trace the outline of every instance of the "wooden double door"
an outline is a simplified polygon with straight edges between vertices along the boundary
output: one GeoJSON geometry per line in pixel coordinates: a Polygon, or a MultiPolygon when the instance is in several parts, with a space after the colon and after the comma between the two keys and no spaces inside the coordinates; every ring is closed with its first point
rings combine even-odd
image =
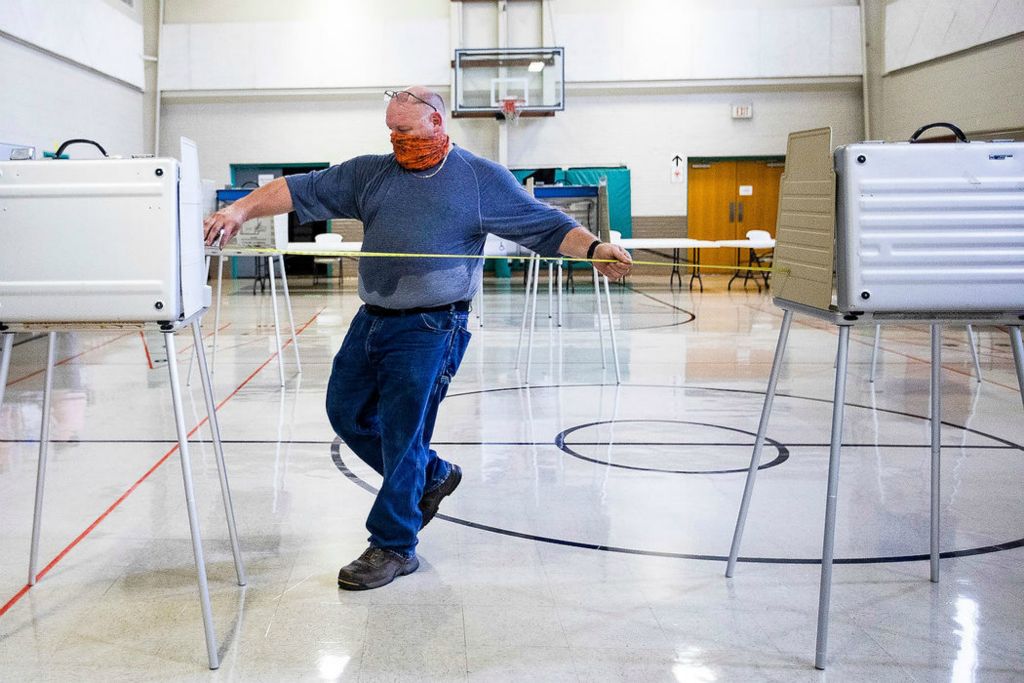
{"type": "MultiPolygon", "coordinates": [[[[780,179],[784,166],[784,157],[774,157],[763,159],[689,159],[688,164],[688,238],[707,240],[724,240],[745,239],[748,230],[765,230],[775,237],[780,179]]],[[[709,265],[735,265],[737,252],[733,249],[707,249],[702,252],[702,263],[709,265]]]]}

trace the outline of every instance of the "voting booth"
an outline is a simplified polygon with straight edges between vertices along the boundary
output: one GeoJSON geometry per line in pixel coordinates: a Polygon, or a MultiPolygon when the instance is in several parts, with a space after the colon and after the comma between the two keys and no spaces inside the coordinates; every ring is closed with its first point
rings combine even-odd
{"type": "Polygon", "coordinates": [[[92,325],[155,322],[178,326],[209,307],[212,293],[206,284],[202,230],[201,190],[195,144],[182,145],[183,162],[170,158],[16,161],[0,162],[0,200],[2,204],[4,249],[0,253],[0,324],[64,323],[92,325]]]}
{"type": "Polygon", "coordinates": [[[919,129],[908,142],[851,144],[833,151],[829,127],[789,135],[785,173],[781,180],[772,295],[784,315],[729,555],[726,576],[733,576],[794,312],[831,323],[839,329],[824,530],[815,667],[825,669],[850,327],[860,324],[928,324],[931,328],[930,446],[931,450],[930,579],[939,581],[941,370],[941,326],[958,322],[1008,326],[1017,376],[1024,400],[1024,346],[1020,329],[1024,322],[1024,142],[970,142],[958,128],[949,124],[932,124],[919,129]],[[957,142],[923,144],[917,141],[922,132],[937,125],[952,130],[957,142]]]}
{"type": "Polygon", "coordinates": [[[198,357],[225,512],[239,586],[245,583],[218,424],[199,322],[210,303],[211,292],[206,283],[202,221],[202,197],[197,148],[192,141],[181,138],[181,158],[107,158],[104,149],[94,142],[105,158],[84,160],[60,159],[67,142],[58,149],[57,160],[0,161],[0,328],[4,353],[0,363],[0,389],[5,383],[15,330],[49,330],[49,343],[43,393],[42,420],[29,567],[29,585],[38,580],[38,554],[49,436],[49,420],[56,330],[158,326],[164,337],[181,464],[210,668],[219,667],[193,483],[177,365],[174,331],[190,325],[198,357]]]}

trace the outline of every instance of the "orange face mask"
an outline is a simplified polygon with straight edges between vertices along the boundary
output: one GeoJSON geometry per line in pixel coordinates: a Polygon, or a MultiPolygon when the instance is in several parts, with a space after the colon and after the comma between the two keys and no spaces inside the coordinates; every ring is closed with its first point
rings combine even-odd
{"type": "Polygon", "coordinates": [[[411,171],[422,171],[430,168],[441,162],[447,152],[449,145],[449,136],[439,130],[433,137],[425,138],[397,132],[391,132],[391,140],[397,162],[405,169],[411,171]]]}

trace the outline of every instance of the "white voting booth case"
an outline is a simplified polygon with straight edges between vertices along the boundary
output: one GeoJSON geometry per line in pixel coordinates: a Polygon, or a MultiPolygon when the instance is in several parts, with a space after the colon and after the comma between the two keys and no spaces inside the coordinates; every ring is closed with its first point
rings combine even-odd
{"type": "Polygon", "coordinates": [[[959,142],[951,143],[864,143],[842,146],[835,151],[837,227],[837,305],[840,310],[899,314],[918,311],[1020,311],[1024,308],[1024,142],[959,142]]]}
{"type": "Polygon", "coordinates": [[[51,388],[54,369],[55,329],[159,326],[165,342],[184,487],[210,667],[219,667],[191,469],[173,333],[188,324],[196,347],[227,522],[239,586],[245,583],[219,430],[199,322],[210,303],[211,292],[206,283],[202,223],[202,198],[196,145],[182,137],[181,159],[163,158],[16,161],[0,162],[0,331],[5,352],[0,362],[0,380],[6,377],[14,329],[49,329],[49,346],[44,384],[38,468],[29,565],[29,585],[36,584],[47,454],[51,388]]]}
{"type": "Polygon", "coordinates": [[[725,573],[733,577],[757,473],[793,315],[799,313],[836,325],[838,338],[819,593],[815,667],[824,670],[826,662],[850,330],[853,325],[887,323],[931,325],[930,433],[930,579],[937,583],[940,569],[941,372],[942,325],[955,322],[1005,325],[1009,330],[1018,384],[1024,400],[1024,343],[1020,327],[1024,324],[1024,142],[968,142],[960,130],[950,124],[933,124],[920,128],[907,143],[859,143],[832,150],[830,128],[790,133],[785,171],[781,182],[772,291],[774,303],[785,310],[725,573]],[[937,126],[953,130],[957,143],[915,143],[922,131],[937,126]]]}
{"type": "Polygon", "coordinates": [[[84,323],[88,324],[162,322],[179,325],[210,306],[211,292],[206,281],[201,223],[201,193],[196,146],[189,141],[182,144],[182,162],[172,158],[61,160],[0,162],[0,202],[3,224],[3,249],[0,253],[0,323],[84,323]]]}

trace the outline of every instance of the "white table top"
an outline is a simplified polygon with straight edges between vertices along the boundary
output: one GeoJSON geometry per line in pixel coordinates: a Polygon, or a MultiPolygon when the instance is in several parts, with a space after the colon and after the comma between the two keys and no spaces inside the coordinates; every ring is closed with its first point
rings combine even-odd
{"type": "Polygon", "coordinates": [[[772,240],[723,240],[717,241],[717,245],[721,247],[761,249],[768,249],[776,247],[776,243],[773,238],[772,240]]]}
{"type": "Polygon", "coordinates": [[[685,238],[621,238],[612,241],[612,243],[627,249],[660,249],[677,248],[681,249],[700,248],[716,248],[720,244],[713,241],[685,238]]]}
{"type": "Polygon", "coordinates": [[[290,253],[294,253],[306,251],[313,252],[327,252],[331,251],[350,252],[362,251],[362,242],[350,241],[343,241],[341,242],[326,243],[306,242],[288,242],[286,251],[290,253]]]}

